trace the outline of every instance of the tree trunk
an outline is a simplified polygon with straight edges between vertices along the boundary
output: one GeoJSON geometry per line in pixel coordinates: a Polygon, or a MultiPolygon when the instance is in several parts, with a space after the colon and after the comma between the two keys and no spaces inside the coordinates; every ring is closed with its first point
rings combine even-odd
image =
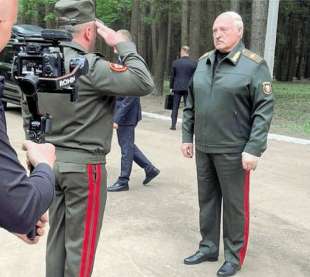
{"type": "Polygon", "coordinates": [[[138,35],[139,39],[138,42],[139,46],[138,50],[140,55],[145,58],[146,58],[146,41],[145,24],[144,19],[146,15],[146,8],[145,3],[140,3],[140,7],[139,26],[140,24],[139,29],[138,35]]]}
{"type": "Polygon", "coordinates": [[[166,56],[166,63],[165,72],[169,72],[170,60],[171,41],[172,29],[172,14],[171,9],[169,4],[168,20],[167,35],[166,56]]]}
{"type": "Polygon", "coordinates": [[[165,62],[166,54],[166,46],[167,40],[166,42],[167,36],[167,19],[166,17],[162,17],[159,25],[158,46],[157,56],[155,62],[153,63],[154,65],[154,79],[156,87],[156,94],[159,95],[163,95],[163,87],[165,72],[165,66],[166,60],[165,62]]]}
{"type": "Polygon", "coordinates": [[[234,12],[240,13],[240,0],[230,0],[230,7],[231,11],[236,11],[234,12]]]}
{"type": "Polygon", "coordinates": [[[253,0],[252,5],[252,18],[251,35],[251,39],[250,46],[251,50],[258,54],[258,55],[262,56],[264,55],[265,37],[267,20],[268,8],[268,0],[253,0]]]}
{"type": "Polygon", "coordinates": [[[151,18],[153,19],[152,22],[151,26],[152,44],[152,71],[154,75],[155,69],[155,65],[157,57],[157,52],[158,48],[157,43],[157,24],[155,20],[156,11],[154,6],[151,6],[151,18]]]}
{"type": "Polygon", "coordinates": [[[140,4],[140,0],[133,0],[132,5],[131,23],[131,28],[130,30],[134,41],[137,45],[138,47],[138,41],[139,23],[139,16],[140,10],[139,8],[140,4]]]}
{"type": "Polygon", "coordinates": [[[295,76],[296,78],[296,49],[296,42],[298,39],[298,19],[297,17],[294,13],[291,18],[289,26],[290,34],[288,42],[288,55],[289,59],[288,64],[288,70],[287,74],[286,81],[292,81],[295,76]]]}
{"type": "Polygon", "coordinates": [[[190,40],[191,56],[195,59],[197,59],[200,55],[200,35],[200,19],[201,5],[201,1],[193,1],[192,3],[191,1],[190,20],[190,40]]]}
{"type": "Polygon", "coordinates": [[[188,24],[189,8],[189,4],[188,0],[182,0],[182,7],[181,30],[181,45],[187,45],[189,44],[188,37],[188,26],[189,28],[188,24]]]}

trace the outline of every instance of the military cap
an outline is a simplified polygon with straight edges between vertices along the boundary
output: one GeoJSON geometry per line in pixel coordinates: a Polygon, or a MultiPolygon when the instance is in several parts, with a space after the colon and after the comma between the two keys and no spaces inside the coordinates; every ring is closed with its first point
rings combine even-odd
{"type": "Polygon", "coordinates": [[[58,24],[59,26],[68,25],[74,25],[81,24],[95,20],[95,5],[93,1],[94,0],[59,0],[55,5],[55,11],[58,18],[58,24]]]}

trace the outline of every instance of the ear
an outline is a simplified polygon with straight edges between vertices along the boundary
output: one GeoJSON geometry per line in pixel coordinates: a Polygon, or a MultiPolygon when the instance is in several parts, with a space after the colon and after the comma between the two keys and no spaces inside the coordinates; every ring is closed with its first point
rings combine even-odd
{"type": "Polygon", "coordinates": [[[84,38],[86,41],[90,41],[92,36],[92,32],[91,27],[87,27],[85,30],[84,34],[84,38]]]}

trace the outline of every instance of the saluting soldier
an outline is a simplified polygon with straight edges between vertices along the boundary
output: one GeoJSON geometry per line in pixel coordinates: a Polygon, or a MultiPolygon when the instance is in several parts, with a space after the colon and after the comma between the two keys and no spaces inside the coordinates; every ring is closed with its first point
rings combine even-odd
{"type": "Polygon", "coordinates": [[[142,57],[137,54],[136,48],[133,42],[129,42],[120,34],[107,27],[95,19],[95,7],[92,0],[59,0],[55,6],[55,11],[59,17],[60,27],[73,32],[73,41],[64,44],[66,70],[69,71],[69,61],[79,55],[85,55],[89,64],[89,73],[78,80],[79,98],[77,102],[69,102],[68,95],[47,93],[39,95],[39,105],[41,110],[52,115],[53,120],[51,133],[46,136],[46,141],[53,143],[56,147],[56,162],[55,166],[56,182],[56,197],[50,209],[50,229],[47,242],[46,277],[64,277],[91,276],[106,200],[106,192],[107,174],[105,166],[106,156],[110,151],[112,134],[113,114],[116,95],[125,95],[142,96],[152,92],[154,85],[150,74],[142,57]],[[105,40],[106,44],[117,49],[118,53],[123,57],[123,65],[115,65],[105,60],[99,55],[94,53],[97,33],[105,40]]]}
{"type": "Polygon", "coordinates": [[[196,264],[206,261],[214,261],[218,260],[220,234],[221,206],[223,201],[223,234],[225,262],[217,272],[217,276],[232,276],[240,269],[244,261],[247,248],[249,229],[249,189],[250,171],[255,169],[259,158],[266,149],[267,136],[273,114],[273,99],[270,73],[266,63],[262,58],[245,48],[242,42],[243,28],[242,18],[236,12],[225,12],[217,17],[213,26],[213,37],[215,50],[208,52],[200,58],[190,89],[187,106],[184,111],[183,122],[183,138],[182,151],[184,156],[189,158],[193,157],[193,138],[195,134],[195,145],[200,215],[200,228],[202,239],[197,252],[184,260],[184,264],[196,264]]]}

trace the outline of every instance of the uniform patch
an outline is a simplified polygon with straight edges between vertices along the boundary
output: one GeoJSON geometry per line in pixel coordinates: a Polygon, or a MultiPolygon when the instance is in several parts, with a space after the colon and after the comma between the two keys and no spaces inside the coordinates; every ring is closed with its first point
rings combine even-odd
{"type": "Polygon", "coordinates": [[[272,86],[271,82],[263,82],[262,85],[263,86],[263,90],[264,94],[268,95],[272,94],[272,86]]]}
{"type": "Polygon", "coordinates": [[[126,66],[113,63],[110,63],[109,65],[111,70],[114,72],[118,72],[119,73],[124,72],[128,70],[128,67],[126,66]]]}

